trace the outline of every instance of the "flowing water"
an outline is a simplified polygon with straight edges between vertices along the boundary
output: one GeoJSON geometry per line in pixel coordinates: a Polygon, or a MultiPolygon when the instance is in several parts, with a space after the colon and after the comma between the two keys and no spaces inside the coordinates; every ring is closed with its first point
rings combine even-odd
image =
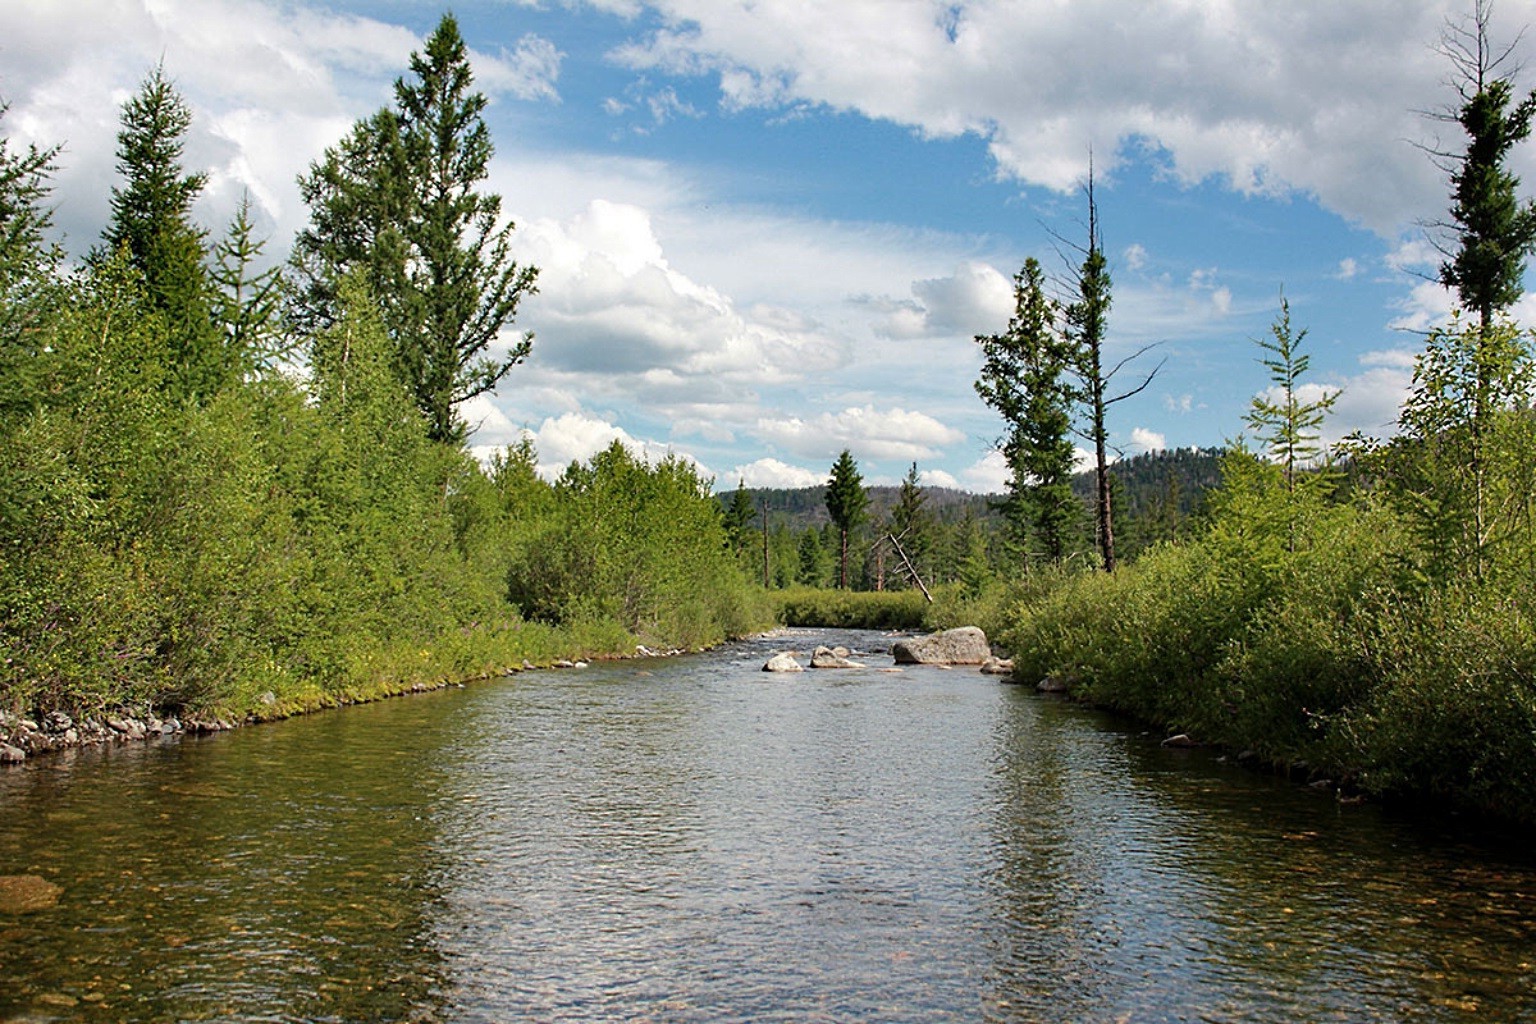
{"type": "Polygon", "coordinates": [[[829,639],[874,652],[886,644],[877,634],[799,635],[693,656],[533,674],[208,737],[101,750],[0,771],[0,875],[52,885],[28,912],[0,909],[0,1021],[654,1021],[659,1022],[1536,1021],[1536,852],[1467,836],[1454,820],[1416,821],[1248,773],[1201,751],[1172,751],[1125,723],[964,670],[889,669],[888,655],[868,654],[869,669],[771,675],[757,671],[771,650],[829,639]]]}

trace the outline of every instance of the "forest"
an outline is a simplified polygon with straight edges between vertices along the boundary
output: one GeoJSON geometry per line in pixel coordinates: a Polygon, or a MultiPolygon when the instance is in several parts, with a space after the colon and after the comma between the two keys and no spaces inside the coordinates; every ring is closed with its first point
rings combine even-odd
{"type": "Polygon", "coordinates": [[[160,67],[122,108],[111,219],[95,248],[73,263],[50,239],[49,172],[57,151],[0,147],[0,585],[0,735],[57,711],[79,720],[122,714],[216,722],[266,718],[560,660],[704,646],[771,623],[771,608],[735,566],[709,482],[681,458],[649,463],[617,444],[549,482],[537,476],[532,446],[511,447],[482,464],[469,454],[458,403],[499,383],[528,353],[529,338],[500,355],[492,344],[536,282],[536,270],[511,261],[497,197],[476,191],[493,151],[455,21],[446,17],[396,87],[396,104],[365,120],[313,166],[301,185],[313,216],[287,261],[266,262],[245,209],[218,238],[191,222],[190,209],[205,179],[180,163],[191,112],[160,67]]]}
{"type": "Polygon", "coordinates": [[[310,221],[281,260],[266,253],[245,208],[217,234],[191,220],[205,177],[181,162],[191,113],[162,66],[151,70],[121,112],[111,217],[89,253],[67,254],[52,240],[49,181],[59,150],[12,146],[0,125],[0,741],[23,719],[151,714],[194,720],[257,720],[571,659],[700,648],[783,621],[917,628],[976,622],[1014,657],[1019,681],[1058,680],[1078,699],[1117,709],[1350,794],[1432,798],[1511,820],[1536,822],[1536,459],[1533,334],[1509,319],[1536,236],[1536,213],[1505,160],[1530,131],[1536,95],[1518,96],[1478,20],[1444,44],[1461,90],[1453,116],[1467,143],[1446,165],[1451,194],[1441,277],[1461,312],[1425,339],[1396,435],[1325,447],[1320,428],[1337,395],[1308,386],[1305,331],[1283,299],[1254,359],[1268,381],[1229,446],[1119,458],[1109,443],[1114,406],[1147,386],[1157,368],[1106,360],[1114,290],[1090,180],[1081,263],[1054,289],[1034,258],[1015,277],[1015,316],[999,334],[982,336],[977,398],[997,412],[1011,483],[1000,498],[923,487],[916,463],[899,487],[867,488],[851,451],[837,457],[824,487],[798,491],[723,490],[679,456],[650,462],[617,444],[545,481],[529,441],[476,460],[460,405],[515,378],[536,339],[503,340],[539,273],[512,260],[499,197],[480,191],[494,150],[455,20],[446,15],[395,86],[393,104],[358,122],[299,181],[310,221]]]}

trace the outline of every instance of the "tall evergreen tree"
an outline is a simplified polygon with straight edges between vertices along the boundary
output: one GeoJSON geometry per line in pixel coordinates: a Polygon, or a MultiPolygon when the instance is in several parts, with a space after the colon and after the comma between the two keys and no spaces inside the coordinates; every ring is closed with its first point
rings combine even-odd
{"type": "Polygon", "coordinates": [[[532,346],[529,332],[500,352],[502,330],[510,324],[523,297],[535,291],[536,267],[518,265],[509,254],[512,223],[501,223],[501,197],[480,191],[494,148],[483,115],[487,100],[473,90],[468,52],[453,15],[445,15],[422,52],[411,55],[411,77],[396,80],[394,105],[361,122],[300,180],[300,190],[311,211],[311,224],[296,239],[294,261],[304,285],[299,304],[300,320],[326,322],[334,318],[337,283],[348,270],[361,269],[382,305],[400,376],[411,390],[435,440],[460,444],[468,431],[455,408],[465,400],[494,389],[512,367],[525,360],[532,346]]]}
{"type": "MultiPolygon", "coordinates": [[[[57,259],[57,250],[46,238],[52,222],[52,212],[45,204],[51,192],[50,178],[54,170],[58,147],[42,150],[31,144],[24,150],[12,149],[8,135],[0,135],[0,317],[10,318],[13,306],[31,286],[46,275],[57,259]]],[[[0,121],[7,114],[10,105],[0,102],[0,121]]]]}
{"type": "Polygon", "coordinates": [[[1309,368],[1310,357],[1300,351],[1307,332],[1293,330],[1288,302],[1282,294],[1280,310],[1270,329],[1271,338],[1256,341],[1266,354],[1260,359],[1270,375],[1271,390],[1252,399],[1246,421],[1256,432],[1256,438],[1264,444],[1271,461],[1279,470],[1285,495],[1284,523],[1288,550],[1296,550],[1301,513],[1310,498],[1318,497],[1332,482],[1332,474],[1311,464],[1326,453],[1319,432],[1328,411],[1333,407],[1340,393],[1335,389],[1325,389],[1318,398],[1307,400],[1302,394],[1300,381],[1309,368]]]}
{"type": "Polygon", "coordinates": [[[1079,382],[1079,394],[1086,419],[1085,433],[1094,450],[1096,532],[1103,571],[1112,573],[1116,567],[1113,490],[1109,465],[1107,414],[1109,407],[1136,395],[1149,386],[1161,366],[1153,369],[1136,387],[1112,396],[1109,387],[1117,373],[1147,349],[1142,349],[1108,368],[1104,358],[1112,285],[1099,225],[1091,162],[1086,193],[1088,205],[1088,243],[1075,280],[1077,297],[1066,309],[1066,334],[1073,347],[1074,372],[1079,382]]]}
{"type": "Polygon", "coordinates": [[[1467,138],[1465,149],[1458,154],[1434,152],[1437,161],[1448,173],[1453,192],[1448,229],[1453,243],[1439,271],[1442,283],[1456,291],[1462,306],[1477,317],[1479,329],[1488,330],[1496,314],[1510,307],[1522,294],[1525,259],[1536,246],[1536,204],[1518,199],[1519,178],[1506,167],[1511,148],[1529,137],[1536,112],[1536,90],[1517,100],[1509,64],[1513,48],[1497,49],[1489,40],[1492,0],[1477,0],[1471,22],[1447,27],[1440,50],[1452,65],[1459,103],[1441,119],[1455,122],[1467,138]]]}
{"type": "Polygon", "coordinates": [[[1105,393],[1109,377],[1104,368],[1103,349],[1111,300],[1111,280],[1100,234],[1091,173],[1087,190],[1089,210],[1088,245],[1077,279],[1078,298],[1067,310],[1068,328],[1076,348],[1078,376],[1082,384],[1088,419],[1087,435],[1093,446],[1095,462],[1095,510],[1096,532],[1104,572],[1113,572],[1116,566],[1108,453],[1107,407],[1110,403],[1105,393]]]}
{"type": "Polygon", "coordinates": [[[257,267],[266,241],[254,239],[248,194],[243,197],[226,235],[214,248],[210,278],[215,288],[214,299],[215,317],[225,334],[225,346],[242,371],[271,370],[289,351],[280,317],[286,283],[280,266],[257,267]]]}
{"type": "Polygon", "coordinates": [[[203,173],[186,173],[181,164],[185,136],[192,123],[191,109],[165,76],[163,66],[157,66],[122,108],[117,154],[122,184],[111,191],[111,218],[103,236],[109,255],[121,249],[130,266],[142,275],[148,307],[165,317],[168,333],[167,374],[184,398],[205,399],[235,379],[239,370],[213,319],[211,286],[204,262],[207,254],[204,232],[191,221],[192,206],[207,181],[203,173]]]}
{"type": "Polygon", "coordinates": [[[1038,261],[1031,256],[1014,279],[1015,313],[1004,334],[976,336],[984,354],[983,368],[975,386],[980,397],[1003,417],[1007,430],[998,444],[1009,468],[1009,494],[1003,508],[1017,541],[1027,547],[1032,538],[1046,558],[1059,563],[1067,553],[1070,534],[1081,509],[1071,487],[1076,451],[1071,439],[1071,409],[1077,394],[1067,377],[1073,353],[1056,328],[1056,307],[1044,293],[1044,273],[1038,261]]]}
{"type": "MultiPolygon", "coordinates": [[[[42,150],[30,145],[25,150],[11,149],[9,137],[0,134],[0,414],[27,408],[36,399],[35,358],[43,342],[34,337],[42,311],[39,295],[45,291],[61,258],[57,247],[46,236],[51,225],[51,212],[46,206],[57,148],[42,150]]],[[[0,103],[0,121],[9,107],[0,103]]]]}
{"type": "Polygon", "coordinates": [[[740,479],[731,503],[725,510],[725,524],[727,537],[733,550],[738,554],[743,551],[752,523],[757,513],[751,498],[745,487],[744,479],[740,479]]]}
{"type": "Polygon", "coordinates": [[[848,449],[844,449],[832,467],[826,490],[825,501],[828,512],[838,536],[839,556],[839,589],[848,589],[848,559],[850,534],[864,521],[869,499],[856,463],[848,449]]]}
{"type": "MultiPolygon", "coordinates": [[[[1440,225],[1446,238],[1439,280],[1456,292],[1461,307],[1476,317],[1473,324],[1433,332],[1416,366],[1413,393],[1404,410],[1403,425],[1410,434],[1425,421],[1427,410],[1436,410],[1430,419],[1444,415],[1449,399],[1465,403],[1463,410],[1451,410],[1462,428],[1430,443],[1441,450],[1451,441],[1460,448],[1448,462],[1443,450],[1431,461],[1467,469],[1438,491],[1467,491],[1467,500],[1441,507],[1461,507],[1471,516],[1460,532],[1471,539],[1473,572],[1481,579],[1486,566],[1485,554],[1496,514],[1490,494],[1496,420],[1508,409],[1497,397],[1521,391],[1526,384],[1499,376],[1530,361],[1530,338],[1500,320],[1522,294],[1526,258],[1536,247],[1536,204],[1518,199],[1519,178],[1506,167],[1511,148],[1529,138],[1536,113],[1536,90],[1517,100],[1514,83],[1513,45],[1499,49],[1490,40],[1491,0],[1476,0],[1471,19],[1447,26],[1439,48],[1451,65],[1458,102],[1438,119],[1457,124],[1467,141],[1462,152],[1429,151],[1453,187],[1449,223],[1440,225]]],[[[1511,400],[1520,404],[1529,398],[1517,395],[1511,400]]]]}

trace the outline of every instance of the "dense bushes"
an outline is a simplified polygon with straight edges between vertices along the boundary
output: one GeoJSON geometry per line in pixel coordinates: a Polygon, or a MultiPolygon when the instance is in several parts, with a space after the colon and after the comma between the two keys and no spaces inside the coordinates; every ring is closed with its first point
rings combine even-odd
{"type": "Polygon", "coordinates": [[[880,591],[858,591],[804,588],[773,592],[780,620],[787,626],[822,626],[890,630],[911,630],[924,628],[928,604],[918,590],[880,591]]]}
{"type": "Polygon", "coordinates": [[[39,383],[28,405],[9,409],[0,454],[0,641],[4,646],[0,711],[95,713],[120,705],[226,715],[277,714],[556,658],[632,652],[637,641],[667,647],[704,645],[767,620],[726,549],[716,504],[691,466],[672,459],[651,467],[617,446],[551,485],[534,476],[532,448],[514,449],[483,470],[462,448],[429,441],[421,415],[386,363],[384,337],[366,294],[354,293],[344,317],[311,342],[310,374],[303,381],[275,376],[239,382],[203,402],[169,400],[162,386],[164,321],[139,302],[135,275],[111,262],[84,275],[41,323],[30,352],[6,348],[39,383]]]}
{"type": "Polygon", "coordinates": [[[1536,592],[1466,578],[1442,583],[1427,579],[1415,550],[1413,525],[1388,502],[1366,499],[1338,506],[1317,499],[1298,509],[1294,549],[1285,542],[1289,517],[1276,491],[1253,485],[1252,467],[1233,469],[1207,530],[1187,543],[1159,547],[1113,575],[1081,572],[1018,603],[1000,640],[1013,651],[1020,679],[1056,675],[1069,679],[1077,696],[1234,749],[1250,749],[1277,766],[1305,762],[1312,771],[1379,795],[1427,795],[1509,817],[1536,822],[1536,592]]]}

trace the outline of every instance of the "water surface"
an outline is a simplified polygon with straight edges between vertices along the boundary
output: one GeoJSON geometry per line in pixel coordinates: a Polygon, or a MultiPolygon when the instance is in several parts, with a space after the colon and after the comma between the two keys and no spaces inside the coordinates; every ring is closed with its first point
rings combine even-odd
{"type": "Polygon", "coordinates": [[[696,656],[539,673],[208,737],[91,752],[0,772],[0,875],[37,875],[63,888],[54,908],[0,916],[0,1021],[675,1021],[679,1022],[1206,1021],[1536,1021],[1536,858],[1513,846],[1469,839],[1456,821],[1423,821],[1326,797],[1222,763],[1206,752],[1171,751],[1125,723],[964,670],[891,667],[884,653],[866,656],[870,669],[771,676],[757,671],[772,649],[827,639],[884,651],[878,634],[801,634],[696,656]]]}

